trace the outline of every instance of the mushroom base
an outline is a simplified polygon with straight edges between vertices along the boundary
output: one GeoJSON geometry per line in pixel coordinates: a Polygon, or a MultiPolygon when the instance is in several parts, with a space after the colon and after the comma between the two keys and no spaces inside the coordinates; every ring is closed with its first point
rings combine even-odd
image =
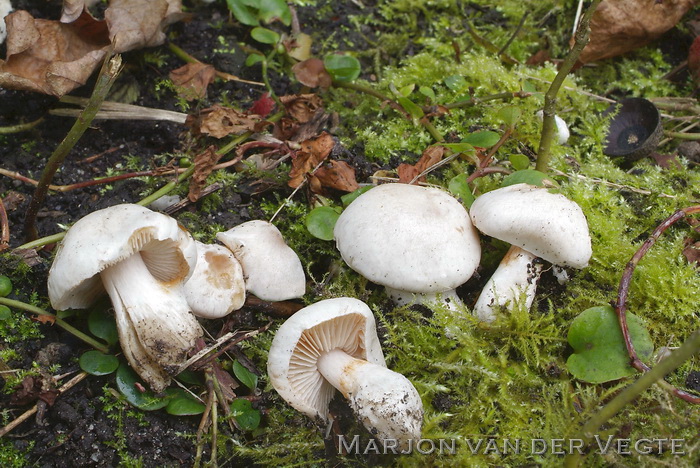
{"type": "Polygon", "coordinates": [[[519,301],[524,301],[524,305],[528,311],[534,300],[538,282],[542,269],[542,264],[538,262],[536,256],[516,246],[511,246],[494,273],[482,291],[474,307],[474,313],[481,321],[492,322],[496,319],[499,309],[511,307],[519,301]]]}
{"type": "Polygon", "coordinates": [[[150,384],[152,380],[149,372],[141,370],[149,357],[149,367],[159,367],[168,374],[174,375],[180,371],[180,365],[186,360],[187,354],[195,345],[195,340],[203,334],[196,319],[190,311],[180,283],[168,284],[157,280],[151,275],[140,254],[135,254],[102,271],[100,275],[114,307],[122,347],[133,368],[150,384]],[[133,347],[136,341],[141,347],[133,347]]]}
{"type": "Polygon", "coordinates": [[[340,349],[335,349],[321,356],[317,363],[318,370],[328,382],[342,393],[349,402],[354,413],[371,434],[380,440],[394,440],[402,450],[409,448],[411,439],[416,440],[420,439],[423,414],[422,400],[415,388],[407,378],[385,367],[352,357],[340,349]]]}

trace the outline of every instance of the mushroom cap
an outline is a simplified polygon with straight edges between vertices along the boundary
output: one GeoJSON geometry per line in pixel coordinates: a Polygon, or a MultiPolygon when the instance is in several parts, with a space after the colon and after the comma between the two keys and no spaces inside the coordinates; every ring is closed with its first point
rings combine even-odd
{"type": "Polygon", "coordinates": [[[99,274],[103,270],[136,253],[140,253],[151,274],[160,281],[172,283],[185,281],[196,263],[196,247],[191,235],[172,218],[135,204],[121,204],[90,213],[78,221],[69,229],[60,245],[49,273],[48,282],[49,297],[53,308],[57,310],[88,307],[105,292],[99,274]]]}
{"type": "Polygon", "coordinates": [[[636,160],[647,156],[655,150],[663,132],[659,110],[652,102],[643,98],[627,98],[610,106],[604,112],[604,116],[618,111],[610,122],[604,154],[611,156],[623,156],[630,160],[636,160]]]}
{"type": "Polygon", "coordinates": [[[197,263],[192,274],[184,286],[184,292],[188,303],[194,315],[205,318],[214,319],[224,317],[233,311],[241,308],[245,301],[245,283],[242,267],[230,250],[223,246],[214,244],[205,244],[195,240],[198,256],[197,263]]]}
{"type": "Polygon", "coordinates": [[[414,293],[436,293],[451,290],[467,281],[478,267],[481,252],[478,234],[469,217],[467,210],[453,197],[440,189],[404,184],[384,184],[376,187],[362,194],[347,207],[336,222],[334,233],[337,247],[346,263],[353,269],[371,281],[387,287],[414,293]]]}
{"type": "Polygon", "coordinates": [[[253,220],[234,227],[224,232],[217,233],[216,238],[232,251],[234,256],[242,265],[247,290],[259,298],[268,301],[280,301],[303,296],[306,287],[304,271],[298,256],[285,242],[283,236],[275,226],[268,222],[260,220],[253,220]]]}
{"type": "Polygon", "coordinates": [[[384,357],[377,337],[374,317],[368,306],[360,300],[345,297],[324,300],[299,310],[282,324],[275,335],[268,356],[268,375],[271,383],[281,397],[297,410],[315,419],[328,420],[328,406],[335,392],[335,388],[323,378],[316,366],[316,362],[323,353],[337,349],[341,350],[353,357],[386,367],[384,357]]]}
{"type": "Polygon", "coordinates": [[[583,268],[587,265],[592,254],[591,241],[586,218],[579,205],[560,194],[550,193],[547,189],[526,184],[516,184],[488,192],[477,198],[470,208],[471,221],[483,234],[500,239],[525,250],[555,265],[583,268]]]}

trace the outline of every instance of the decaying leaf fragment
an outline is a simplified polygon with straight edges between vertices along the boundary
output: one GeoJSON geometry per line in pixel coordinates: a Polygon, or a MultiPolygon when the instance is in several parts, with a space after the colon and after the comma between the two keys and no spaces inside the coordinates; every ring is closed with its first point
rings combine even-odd
{"type": "Polygon", "coordinates": [[[320,184],[321,188],[329,188],[342,191],[349,192],[360,189],[355,177],[355,169],[344,161],[330,160],[317,170],[313,176],[317,179],[320,184]]]}
{"type": "Polygon", "coordinates": [[[323,104],[321,98],[314,94],[304,94],[300,95],[293,95],[281,96],[280,100],[284,106],[287,114],[301,123],[306,123],[312,119],[319,109],[323,109],[323,104]]]}
{"type": "Polygon", "coordinates": [[[583,50],[579,58],[580,63],[587,63],[616,56],[646,45],[676,25],[681,18],[694,4],[694,0],[664,0],[660,2],[653,0],[603,0],[596,10],[591,21],[590,42],[583,50]]]}
{"type": "Polygon", "coordinates": [[[191,202],[195,202],[200,198],[201,192],[205,185],[207,178],[223,155],[222,153],[217,153],[217,147],[212,145],[195,157],[194,164],[195,168],[189,186],[188,198],[191,202]]]}
{"type": "Polygon", "coordinates": [[[112,41],[115,41],[115,53],[123,52],[141,47],[148,47],[162,44],[165,39],[163,28],[182,17],[180,0],[112,0],[105,12],[105,21],[94,19],[83,7],[89,0],[72,0],[65,3],[61,21],[36,19],[26,11],[20,10],[8,15],[5,19],[7,26],[7,59],[0,61],[0,87],[33,91],[57,96],[61,96],[84,84],[92,73],[102,62],[112,41]]]}
{"type": "Polygon", "coordinates": [[[208,85],[214,81],[216,71],[213,66],[197,62],[187,64],[170,72],[169,76],[176,87],[179,96],[189,101],[206,97],[208,85]]]}
{"type": "Polygon", "coordinates": [[[261,130],[267,123],[260,118],[260,116],[253,114],[247,114],[235,109],[218,105],[215,105],[202,111],[198,118],[188,117],[187,124],[197,133],[209,135],[215,138],[222,138],[228,135],[238,135],[250,131],[256,132],[261,130]]]}
{"type": "MultiPolygon", "coordinates": [[[[403,163],[398,166],[397,170],[400,182],[403,183],[409,183],[420,174],[440,161],[443,157],[445,150],[445,148],[441,146],[431,146],[426,148],[418,162],[414,165],[403,163]]],[[[425,176],[422,176],[416,180],[420,182],[425,182],[425,176]]]]}
{"type": "Polygon", "coordinates": [[[335,143],[331,135],[324,131],[320,136],[305,141],[301,143],[301,148],[292,160],[292,168],[289,173],[290,179],[287,184],[293,188],[297,187],[304,181],[306,174],[310,172],[322,161],[328,157],[335,143]]]}
{"type": "Polygon", "coordinates": [[[317,58],[310,58],[296,64],[291,68],[298,81],[306,86],[313,87],[311,88],[320,86],[324,88],[330,87],[332,83],[332,79],[330,75],[326,70],[323,61],[317,58]]]}

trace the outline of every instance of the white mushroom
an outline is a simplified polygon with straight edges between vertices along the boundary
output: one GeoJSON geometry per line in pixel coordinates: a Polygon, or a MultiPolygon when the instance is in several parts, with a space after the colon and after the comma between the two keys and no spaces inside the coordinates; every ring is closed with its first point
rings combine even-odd
{"type": "Polygon", "coordinates": [[[88,307],[106,291],[110,296],[115,313],[121,346],[129,362],[136,372],[158,393],[169,384],[168,374],[176,373],[202,332],[196,319],[190,311],[181,287],[197,260],[194,240],[174,219],[137,205],[123,204],[93,212],[75,223],[68,231],[59,248],[49,273],[48,290],[52,306],[58,310],[88,307]]]}
{"type": "Polygon", "coordinates": [[[475,226],[484,234],[509,242],[512,246],[482,292],[475,305],[474,312],[482,320],[489,322],[495,320],[499,308],[507,307],[521,300],[527,309],[531,306],[542,267],[535,259],[540,258],[556,265],[577,268],[585,268],[592,254],[591,241],[585,216],[578,205],[561,194],[550,193],[547,189],[524,184],[517,184],[492,191],[478,197],[470,209],[470,215],[475,226]]]}
{"type": "Polygon", "coordinates": [[[242,307],[245,301],[245,283],[242,269],[240,264],[235,258],[230,250],[220,245],[205,244],[195,240],[198,254],[197,264],[191,276],[184,285],[184,292],[193,313],[197,316],[212,319],[221,318],[242,307]]]}
{"type": "Polygon", "coordinates": [[[274,389],[293,407],[317,421],[327,423],[329,419],[328,406],[337,388],[344,395],[356,415],[370,433],[380,440],[392,440],[402,447],[408,446],[410,439],[420,439],[423,412],[421,399],[412,384],[402,375],[387,369],[376,332],[374,318],[368,306],[359,300],[351,298],[338,298],[320,301],[299,311],[281,325],[274,338],[268,356],[268,374],[274,389]]]}
{"type": "Polygon", "coordinates": [[[304,271],[298,256],[285,242],[279,230],[273,224],[260,220],[254,220],[239,225],[227,231],[218,233],[216,238],[230,249],[242,266],[247,290],[259,298],[268,301],[281,301],[303,296],[305,289],[305,278],[304,271]]]}
{"type": "Polygon", "coordinates": [[[462,304],[455,292],[455,288],[468,280],[477,268],[481,253],[478,234],[472,223],[466,210],[455,198],[440,189],[404,184],[385,184],[374,188],[361,195],[349,205],[336,222],[334,233],[337,247],[346,263],[353,269],[371,281],[384,286],[388,294],[399,306],[414,301],[429,304],[440,298],[444,304],[453,309],[462,304]]]}

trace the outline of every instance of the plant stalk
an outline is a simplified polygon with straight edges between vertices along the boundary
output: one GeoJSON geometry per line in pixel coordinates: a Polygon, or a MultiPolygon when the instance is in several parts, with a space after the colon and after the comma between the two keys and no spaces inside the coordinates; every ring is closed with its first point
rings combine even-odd
{"type": "Polygon", "coordinates": [[[26,213],[24,227],[25,238],[27,242],[37,239],[36,216],[45,198],[52,180],[55,174],[69,153],[87,129],[99,110],[101,105],[120,71],[122,67],[121,55],[112,56],[108,54],[103,65],[93,92],[86,106],[64,139],[54,151],[45,166],[26,213]]]}
{"type": "Polygon", "coordinates": [[[545,102],[543,112],[543,124],[539,147],[537,155],[536,170],[547,174],[549,169],[551,157],[551,148],[557,133],[555,118],[557,99],[557,95],[566,77],[576,63],[582,51],[589,41],[590,29],[590,21],[595,11],[601,0],[593,0],[583,16],[574,37],[575,41],[573,46],[563,61],[557,74],[551,84],[545,95],[545,102]]]}

